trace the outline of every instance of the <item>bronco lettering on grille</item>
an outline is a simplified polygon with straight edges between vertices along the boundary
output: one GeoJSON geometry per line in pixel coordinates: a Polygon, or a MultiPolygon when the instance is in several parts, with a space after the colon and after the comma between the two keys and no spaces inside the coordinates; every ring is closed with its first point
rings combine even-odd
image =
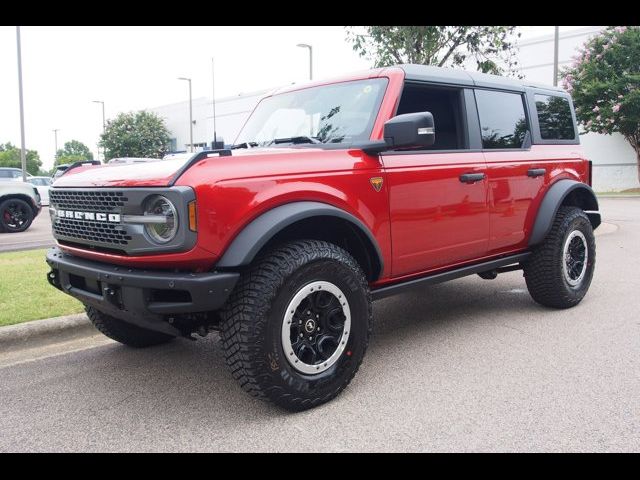
{"type": "Polygon", "coordinates": [[[119,214],[108,213],[90,212],[74,211],[70,210],[56,209],[56,216],[59,218],[96,221],[114,223],[121,223],[121,215],[119,214]]]}

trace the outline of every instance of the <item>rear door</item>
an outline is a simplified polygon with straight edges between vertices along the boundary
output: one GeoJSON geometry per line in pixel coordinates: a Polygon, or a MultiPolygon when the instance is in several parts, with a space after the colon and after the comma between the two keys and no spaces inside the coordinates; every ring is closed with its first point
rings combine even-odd
{"type": "Polygon", "coordinates": [[[471,150],[468,125],[471,120],[477,128],[473,90],[408,82],[404,88],[397,114],[427,111],[433,113],[436,133],[436,142],[430,149],[415,151],[406,150],[388,152],[382,155],[388,185],[393,255],[392,275],[395,277],[435,269],[484,256],[488,250],[489,219],[487,192],[486,166],[481,149],[471,150]],[[466,105],[472,106],[473,114],[468,114],[466,105]]]}
{"type": "Polygon", "coordinates": [[[525,103],[524,92],[483,89],[476,89],[475,93],[480,124],[483,150],[487,166],[489,197],[490,228],[489,253],[495,254],[526,247],[527,227],[531,222],[530,218],[535,212],[534,203],[542,196],[548,177],[548,170],[550,166],[546,161],[545,152],[539,149],[532,149],[531,142],[530,122],[525,103]]]}

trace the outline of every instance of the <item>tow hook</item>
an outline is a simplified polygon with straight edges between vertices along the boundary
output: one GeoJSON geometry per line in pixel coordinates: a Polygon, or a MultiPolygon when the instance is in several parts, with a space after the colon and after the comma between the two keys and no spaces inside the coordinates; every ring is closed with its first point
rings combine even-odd
{"type": "Polygon", "coordinates": [[[49,283],[53,286],[57,288],[60,288],[57,270],[52,269],[47,275],[47,279],[49,283]]]}
{"type": "Polygon", "coordinates": [[[110,303],[120,309],[122,308],[122,304],[120,296],[120,291],[119,287],[113,285],[107,284],[103,289],[103,297],[110,303]]]}

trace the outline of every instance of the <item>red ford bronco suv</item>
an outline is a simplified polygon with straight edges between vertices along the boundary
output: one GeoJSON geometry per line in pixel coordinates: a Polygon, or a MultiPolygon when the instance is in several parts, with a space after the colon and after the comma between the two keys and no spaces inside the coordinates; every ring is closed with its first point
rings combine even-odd
{"type": "Polygon", "coordinates": [[[591,188],[591,165],[581,151],[572,100],[565,91],[490,75],[415,65],[402,65],[276,91],[259,102],[232,148],[200,152],[187,159],[112,166],[82,166],[67,170],[50,190],[52,224],[57,246],[47,253],[49,283],[82,301],[91,320],[107,337],[137,348],[218,330],[230,371],[248,393],[294,411],[314,407],[335,397],[351,380],[362,362],[372,329],[372,301],[404,291],[473,274],[490,280],[500,273],[521,269],[533,300],[548,307],[566,308],[578,305],[590,286],[595,264],[594,230],[600,223],[597,200],[591,188]]]}

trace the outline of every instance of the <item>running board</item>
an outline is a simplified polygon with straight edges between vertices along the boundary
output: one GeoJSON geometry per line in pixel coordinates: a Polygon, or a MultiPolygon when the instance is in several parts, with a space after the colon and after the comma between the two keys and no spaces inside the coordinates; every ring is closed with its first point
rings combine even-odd
{"type": "Polygon", "coordinates": [[[477,264],[467,266],[406,281],[372,290],[371,294],[374,301],[378,300],[400,293],[404,291],[423,286],[436,284],[478,273],[492,270],[509,265],[519,263],[525,260],[530,255],[530,251],[477,264]]]}

